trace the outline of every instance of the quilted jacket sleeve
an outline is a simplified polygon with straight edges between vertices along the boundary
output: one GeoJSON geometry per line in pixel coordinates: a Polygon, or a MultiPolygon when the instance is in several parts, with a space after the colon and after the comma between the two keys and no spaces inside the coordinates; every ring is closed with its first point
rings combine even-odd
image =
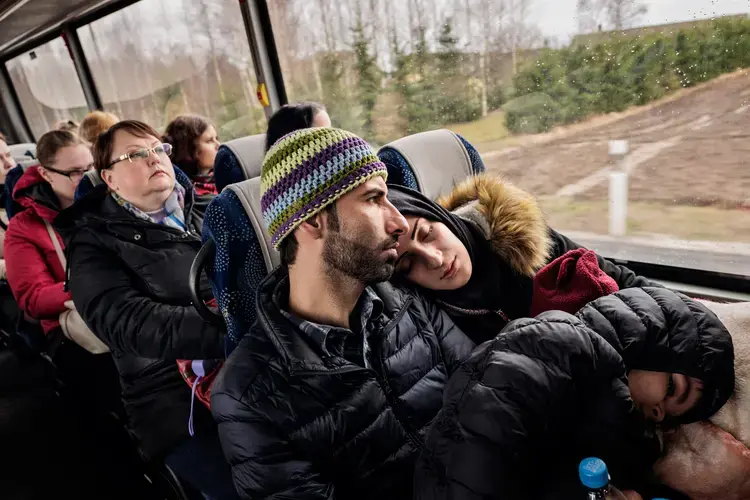
{"type": "MultiPolygon", "coordinates": [[[[70,287],[76,307],[88,326],[114,351],[134,354],[141,357],[166,360],[224,358],[224,334],[219,328],[204,321],[193,307],[158,302],[138,291],[131,282],[131,277],[107,251],[86,240],[75,240],[70,247],[70,287]]],[[[85,228],[76,237],[83,235],[85,228]]]]}
{"type": "Polygon", "coordinates": [[[444,393],[444,406],[428,434],[425,450],[418,462],[415,490],[419,499],[477,498],[521,499],[532,498],[566,498],[564,483],[573,489],[573,499],[578,495],[575,472],[578,461],[588,454],[602,457],[621,478],[623,469],[650,464],[644,455],[638,455],[638,447],[644,440],[631,438],[638,435],[638,426],[630,427],[632,405],[628,395],[623,364],[617,352],[599,336],[570,315],[555,310],[534,318],[511,322],[499,336],[477,348],[451,379],[444,393]],[[545,481],[537,481],[540,473],[546,474],[545,481]]]}
{"type": "Polygon", "coordinates": [[[266,499],[281,500],[332,500],[336,498],[334,486],[323,478],[310,462],[301,459],[288,444],[284,436],[280,435],[274,424],[255,402],[241,401],[224,392],[219,392],[212,395],[211,405],[214,418],[218,422],[219,432],[225,455],[231,467],[235,488],[242,498],[256,500],[266,499]]]}

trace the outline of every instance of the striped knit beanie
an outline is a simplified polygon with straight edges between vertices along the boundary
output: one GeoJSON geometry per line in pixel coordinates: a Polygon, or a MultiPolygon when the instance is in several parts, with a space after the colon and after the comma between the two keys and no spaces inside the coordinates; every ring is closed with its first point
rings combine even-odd
{"type": "Polygon", "coordinates": [[[375,176],[388,177],[386,168],[366,141],[349,132],[334,128],[307,128],[290,133],[275,143],[265,156],[261,173],[261,208],[265,224],[271,237],[274,248],[278,249],[281,241],[303,222],[313,216],[345,194],[375,176]]]}

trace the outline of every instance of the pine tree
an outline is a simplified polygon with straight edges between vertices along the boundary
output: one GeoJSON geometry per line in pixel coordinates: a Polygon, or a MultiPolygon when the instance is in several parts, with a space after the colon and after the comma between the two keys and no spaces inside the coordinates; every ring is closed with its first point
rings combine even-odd
{"type": "Polygon", "coordinates": [[[373,112],[380,92],[381,72],[377,65],[376,58],[370,54],[370,41],[367,37],[365,31],[365,27],[362,21],[361,13],[358,14],[357,24],[353,29],[353,46],[355,57],[355,70],[358,76],[359,85],[358,92],[358,99],[363,111],[364,119],[363,130],[365,137],[372,138],[374,135],[373,120],[373,112]]]}

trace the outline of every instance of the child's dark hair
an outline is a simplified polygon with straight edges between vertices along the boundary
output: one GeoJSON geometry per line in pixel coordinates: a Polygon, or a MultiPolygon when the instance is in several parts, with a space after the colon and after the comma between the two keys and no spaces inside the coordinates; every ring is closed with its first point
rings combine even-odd
{"type": "Polygon", "coordinates": [[[280,138],[290,133],[301,129],[310,128],[315,117],[318,113],[325,110],[324,106],[318,103],[312,102],[303,102],[283,106],[273,114],[269,120],[265,146],[266,153],[280,138]]]}

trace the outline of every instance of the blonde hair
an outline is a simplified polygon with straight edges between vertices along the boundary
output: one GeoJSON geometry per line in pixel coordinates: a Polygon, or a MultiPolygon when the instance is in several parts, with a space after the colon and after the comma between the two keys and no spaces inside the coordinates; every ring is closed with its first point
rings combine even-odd
{"type": "Polygon", "coordinates": [[[99,135],[106,131],[116,123],[120,121],[118,117],[111,113],[98,110],[90,113],[84,118],[80,126],[79,133],[81,138],[91,144],[95,142],[99,135]]]}

